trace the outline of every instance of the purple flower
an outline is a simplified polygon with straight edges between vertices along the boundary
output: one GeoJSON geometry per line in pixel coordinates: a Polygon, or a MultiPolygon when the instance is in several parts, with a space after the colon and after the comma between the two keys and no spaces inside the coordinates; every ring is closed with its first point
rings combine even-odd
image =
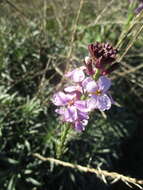
{"type": "Polygon", "coordinates": [[[65,76],[71,79],[73,82],[78,83],[82,82],[83,81],[85,77],[85,73],[84,72],[85,68],[83,65],[82,67],[75,69],[72,71],[67,73],[65,76]]]}
{"type": "Polygon", "coordinates": [[[65,88],[64,89],[65,92],[71,94],[76,94],[76,99],[80,100],[81,97],[83,92],[83,89],[80,83],[75,86],[69,86],[65,88]]]}
{"type": "Polygon", "coordinates": [[[83,88],[86,90],[86,86],[90,83],[89,82],[95,81],[91,78],[93,77],[89,77],[85,78],[85,79],[82,83],[83,88]]]}
{"type": "Polygon", "coordinates": [[[57,106],[64,106],[71,103],[72,102],[75,97],[76,99],[76,94],[65,94],[65,93],[60,91],[60,92],[54,94],[52,100],[53,103],[57,106]]]}
{"type": "Polygon", "coordinates": [[[88,124],[88,120],[80,120],[82,121],[78,120],[80,121],[76,121],[74,126],[75,130],[80,132],[84,130],[85,130],[85,126],[88,124]]]}
{"type": "Polygon", "coordinates": [[[75,97],[77,97],[76,93],[68,94],[63,93],[65,92],[59,92],[55,94],[54,95],[52,99],[53,103],[57,106],[63,106],[58,109],[56,109],[56,112],[61,115],[61,119],[66,122],[72,123],[72,124],[77,131],[81,131],[85,129],[85,127],[88,122],[88,118],[89,118],[88,114],[87,101],[81,100],[79,100],[75,97]]]}
{"type": "Polygon", "coordinates": [[[78,119],[77,110],[75,106],[69,106],[67,107],[61,107],[58,109],[56,109],[56,112],[61,115],[61,120],[65,121],[66,122],[70,122],[70,123],[74,122],[78,119]]]}
{"type": "Polygon", "coordinates": [[[108,91],[111,85],[111,81],[106,77],[105,76],[101,76],[96,83],[94,80],[90,80],[90,82],[86,83],[83,84],[87,93],[88,93],[90,97],[91,98],[87,100],[87,102],[89,110],[98,109],[101,111],[109,110],[111,107],[112,101],[109,95],[108,96],[108,91]]]}
{"type": "Polygon", "coordinates": [[[56,109],[56,112],[61,115],[61,120],[67,122],[72,123],[73,129],[74,127],[76,131],[82,131],[84,130],[86,125],[87,125],[89,117],[87,112],[83,112],[79,110],[74,106],[70,106],[72,107],[62,107],[58,109],[56,109]]]}
{"type": "Polygon", "coordinates": [[[77,100],[76,98],[76,94],[66,94],[63,92],[58,92],[55,94],[54,95],[52,99],[53,103],[57,106],[65,106],[70,107],[75,106],[77,109],[82,111],[85,112],[87,111],[86,101],[82,100],[77,100]]]}

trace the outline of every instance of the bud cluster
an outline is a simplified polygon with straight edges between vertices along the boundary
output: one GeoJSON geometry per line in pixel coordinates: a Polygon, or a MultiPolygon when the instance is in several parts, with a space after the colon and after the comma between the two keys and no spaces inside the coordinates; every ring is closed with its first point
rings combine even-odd
{"type": "Polygon", "coordinates": [[[92,75],[94,75],[96,71],[95,67],[96,68],[99,70],[101,75],[105,75],[109,74],[115,70],[118,67],[119,63],[113,63],[116,61],[116,57],[118,52],[117,49],[113,48],[109,43],[102,43],[96,42],[96,43],[88,45],[89,55],[85,60],[84,62],[86,67],[86,70],[87,74],[92,75]]]}

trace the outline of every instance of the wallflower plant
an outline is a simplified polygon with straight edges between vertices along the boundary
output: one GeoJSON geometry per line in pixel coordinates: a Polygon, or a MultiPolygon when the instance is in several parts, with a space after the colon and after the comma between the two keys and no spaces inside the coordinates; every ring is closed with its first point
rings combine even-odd
{"type": "Polygon", "coordinates": [[[109,74],[118,66],[118,63],[114,63],[116,59],[117,50],[107,43],[97,43],[88,45],[89,52],[89,56],[85,58],[84,66],[77,68],[72,71],[68,72],[65,76],[72,81],[73,85],[72,86],[68,86],[62,91],[55,93],[52,98],[52,102],[59,108],[55,110],[60,116],[61,120],[64,122],[70,123],[73,128],[77,131],[81,131],[85,130],[85,127],[88,123],[90,113],[96,109],[98,109],[101,111],[109,110],[113,102],[112,98],[108,91],[111,86],[111,80],[106,76],[109,74]]]}
{"type": "Polygon", "coordinates": [[[52,102],[57,106],[56,113],[58,113],[62,122],[68,124],[68,127],[73,128],[79,132],[84,131],[87,125],[90,118],[90,114],[95,110],[105,111],[110,109],[112,104],[115,104],[109,92],[111,85],[111,81],[107,76],[112,72],[118,67],[119,63],[116,62],[117,49],[113,48],[110,44],[106,43],[101,43],[97,42],[89,45],[88,44],[89,56],[85,57],[84,61],[84,65],[69,72],[65,74],[66,79],[67,77],[68,82],[65,88],[61,91],[55,93],[52,98],[52,102]],[[70,81],[70,86],[69,84],[70,81]]]}

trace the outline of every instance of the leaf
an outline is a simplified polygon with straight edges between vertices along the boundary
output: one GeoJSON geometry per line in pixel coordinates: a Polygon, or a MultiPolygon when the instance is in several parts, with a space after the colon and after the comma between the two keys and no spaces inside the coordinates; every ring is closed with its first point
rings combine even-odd
{"type": "Polygon", "coordinates": [[[41,186],[41,183],[34,179],[35,178],[30,177],[26,179],[26,181],[32,183],[32,184],[37,186],[41,186]]]}
{"type": "Polygon", "coordinates": [[[15,181],[17,176],[13,175],[10,180],[8,185],[7,190],[15,190],[15,181]]]}

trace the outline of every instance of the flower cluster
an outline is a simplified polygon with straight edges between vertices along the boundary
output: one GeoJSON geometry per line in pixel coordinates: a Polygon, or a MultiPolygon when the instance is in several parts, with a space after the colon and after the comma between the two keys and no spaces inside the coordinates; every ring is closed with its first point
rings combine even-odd
{"type": "Polygon", "coordinates": [[[109,110],[114,102],[111,96],[108,91],[111,85],[111,80],[104,75],[111,73],[115,68],[115,63],[116,58],[117,50],[107,43],[106,44],[100,43],[97,43],[88,45],[89,52],[89,56],[85,58],[85,65],[75,69],[65,75],[71,82],[72,80],[72,85],[65,87],[63,91],[60,91],[54,94],[52,98],[52,102],[57,106],[56,112],[61,116],[61,120],[65,122],[71,123],[71,124],[76,131],[83,131],[88,122],[90,112],[96,109],[102,111],[109,110]],[[113,68],[114,65],[114,69],[113,68]]]}

